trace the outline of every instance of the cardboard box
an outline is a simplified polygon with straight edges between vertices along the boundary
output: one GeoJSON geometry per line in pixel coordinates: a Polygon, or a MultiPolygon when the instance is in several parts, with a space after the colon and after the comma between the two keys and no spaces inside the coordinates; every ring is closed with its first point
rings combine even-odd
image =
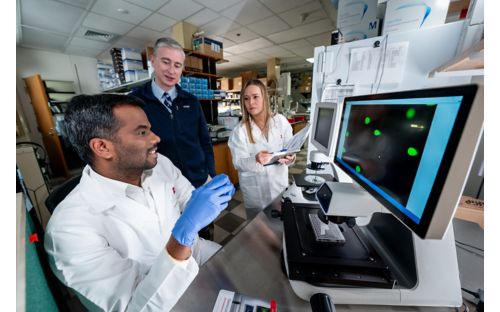
{"type": "Polygon", "coordinates": [[[339,0],[338,5],[337,24],[337,28],[341,30],[342,33],[344,33],[344,28],[350,26],[361,24],[365,24],[369,21],[373,21],[377,16],[377,10],[378,0],[366,0],[362,1],[356,0],[339,0]]]}
{"type": "Polygon", "coordinates": [[[233,88],[232,90],[240,91],[242,87],[242,77],[235,77],[231,80],[233,80],[233,88]]]}
{"type": "Polygon", "coordinates": [[[189,23],[182,21],[172,26],[171,34],[170,36],[174,39],[184,48],[189,50],[193,50],[193,46],[192,44],[193,38],[193,34],[198,31],[198,27],[189,23]]]}
{"type": "Polygon", "coordinates": [[[229,78],[221,78],[220,81],[220,89],[223,90],[233,90],[233,79],[229,78]]]}
{"type": "Polygon", "coordinates": [[[202,37],[198,37],[193,39],[193,45],[192,43],[193,49],[191,50],[213,57],[213,58],[222,59],[223,57],[223,46],[222,42],[217,41],[203,36],[202,37]]]}
{"type": "Polygon", "coordinates": [[[391,0],[387,2],[387,4],[382,33],[384,35],[388,33],[417,30],[423,28],[441,25],[445,23],[447,13],[449,5],[449,0],[423,0],[416,4],[412,1],[408,0],[391,0]]]}
{"type": "Polygon", "coordinates": [[[361,40],[378,36],[379,28],[380,21],[377,19],[346,27],[342,31],[342,38],[344,42],[349,42],[357,40],[361,40]]]}
{"type": "Polygon", "coordinates": [[[185,70],[189,71],[202,72],[203,70],[203,60],[197,56],[187,55],[184,63],[185,70]]]}

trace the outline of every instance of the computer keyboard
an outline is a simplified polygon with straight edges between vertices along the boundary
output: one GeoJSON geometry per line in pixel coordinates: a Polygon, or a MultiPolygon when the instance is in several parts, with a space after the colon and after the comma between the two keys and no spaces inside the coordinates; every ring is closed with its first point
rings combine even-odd
{"type": "Polygon", "coordinates": [[[315,237],[316,241],[320,242],[337,243],[341,243],[341,244],[345,243],[345,238],[337,224],[331,223],[325,224],[321,221],[316,213],[311,213],[308,215],[315,237]]]}

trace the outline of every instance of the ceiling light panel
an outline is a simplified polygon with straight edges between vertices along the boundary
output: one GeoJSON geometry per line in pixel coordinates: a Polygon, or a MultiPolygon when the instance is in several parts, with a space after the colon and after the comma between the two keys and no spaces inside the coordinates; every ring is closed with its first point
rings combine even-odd
{"type": "Polygon", "coordinates": [[[121,0],[97,0],[97,1],[92,8],[92,11],[103,15],[127,22],[137,24],[139,23],[152,13],[151,11],[121,0]],[[128,11],[128,14],[121,13],[117,10],[122,8],[122,11],[128,11]]]}
{"type": "Polygon", "coordinates": [[[171,18],[178,20],[182,20],[190,16],[204,8],[203,6],[196,3],[190,0],[172,0],[158,10],[158,12],[171,18]]]}

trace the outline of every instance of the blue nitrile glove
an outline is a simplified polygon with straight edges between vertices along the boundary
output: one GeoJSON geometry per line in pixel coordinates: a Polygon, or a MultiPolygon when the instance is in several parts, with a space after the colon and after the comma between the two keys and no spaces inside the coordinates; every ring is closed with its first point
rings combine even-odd
{"type": "Polygon", "coordinates": [[[229,201],[234,194],[235,189],[227,176],[223,174],[219,174],[206,184],[193,191],[190,199],[186,205],[185,210],[177,221],[172,231],[173,237],[182,245],[190,247],[193,245],[196,234],[204,227],[211,223],[219,214],[223,210],[227,207],[229,201]]]}

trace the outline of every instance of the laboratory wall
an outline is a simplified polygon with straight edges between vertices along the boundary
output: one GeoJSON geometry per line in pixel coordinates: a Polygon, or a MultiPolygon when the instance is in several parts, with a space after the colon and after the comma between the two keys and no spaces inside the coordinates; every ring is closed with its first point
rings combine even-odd
{"type": "Polygon", "coordinates": [[[16,47],[16,78],[17,100],[21,103],[17,103],[17,109],[21,111],[24,119],[28,124],[29,132],[23,139],[42,144],[41,136],[38,129],[33,109],[30,103],[30,98],[25,89],[24,82],[22,78],[36,74],[40,74],[43,80],[62,80],[74,82],[77,93],[94,94],[100,92],[96,70],[97,60],[92,58],[65,54],[47,51],[16,47]]]}

